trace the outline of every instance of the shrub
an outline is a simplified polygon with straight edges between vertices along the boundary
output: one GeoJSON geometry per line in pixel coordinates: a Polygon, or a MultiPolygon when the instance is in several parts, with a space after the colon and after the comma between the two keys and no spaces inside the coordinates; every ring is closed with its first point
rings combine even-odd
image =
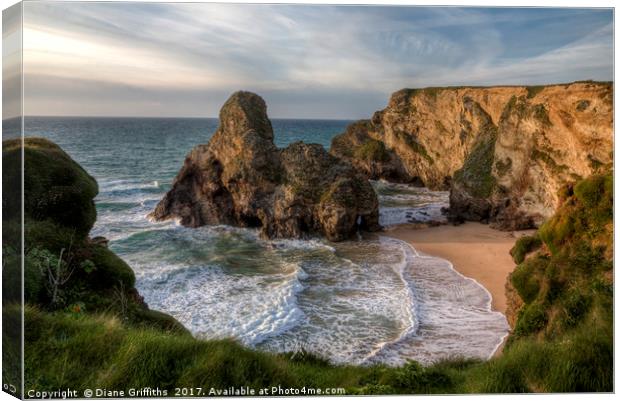
{"type": "Polygon", "coordinates": [[[543,328],[548,321],[544,306],[538,303],[534,303],[524,306],[521,310],[515,328],[515,335],[522,336],[532,334],[537,332],[543,328]]]}
{"type": "Polygon", "coordinates": [[[540,248],[542,244],[542,242],[538,236],[535,234],[531,236],[525,236],[518,238],[514,246],[510,251],[516,264],[522,263],[526,255],[540,248]]]}
{"type": "Polygon", "coordinates": [[[547,259],[540,256],[536,256],[525,261],[517,266],[510,276],[511,282],[521,298],[527,303],[533,301],[539,293],[540,289],[540,278],[548,263],[547,259]]]}
{"type": "Polygon", "coordinates": [[[463,185],[473,197],[485,198],[491,195],[496,185],[496,181],[492,173],[495,149],[495,145],[497,137],[497,129],[489,123],[485,129],[484,134],[480,136],[464,163],[462,168],[455,173],[455,180],[463,185]]]}

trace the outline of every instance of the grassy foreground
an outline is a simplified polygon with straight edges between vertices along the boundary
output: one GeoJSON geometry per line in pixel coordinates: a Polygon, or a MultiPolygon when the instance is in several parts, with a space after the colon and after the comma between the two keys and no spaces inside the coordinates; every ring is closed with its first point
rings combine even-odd
{"type": "MultiPolygon", "coordinates": [[[[196,340],[170,316],[148,309],[135,289],[133,272],[123,261],[101,244],[88,238],[87,234],[95,220],[93,198],[97,192],[96,182],[53,143],[39,139],[26,142],[25,163],[36,162],[36,167],[26,171],[26,179],[36,184],[26,198],[26,231],[25,390],[49,391],[67,387],[78,391],[94,387],[127,391],[131,388],[158,387],[173,395],[176,387],[224,388],[246,386],[259,390],[266,387],[299,388],[344,388],[347,394],[567,392],[580,391],[613,391],[613,283],[612,278],[613,182],[611,173],[592,177],[566,189],[564,205],[539,231],[535,238],[519,241],[512,252],[519,264],[510,280],[521,303],[514,330],[502,355],[488,361],[460,360],[444,361],[425,368],[413,361],[402,367],[372,366],[335,366],[315,356],[306,354],[272,354],[248,349],[231,340],[213,341],[196,340]],[[57,203],[43,204],[35,200],[51,190],[57,203]],[[55,185],[54,173],[67,177],[61,185],[55,185]],[[61,285],[54,285],[49,277],[66,278],[61,285]],[[83,213],[65,213],[72,208],[84,208],[83,213]]],[[[16,274],[16,245],[9,240],[3,246],[3,275],[16,274]]],[[[20,308],[4,303],[3,308],[4,327],[18,327],[20,308]]],[[[11,239],[19,228],[17,222],[3,221],[4,237],[11,239]]],[[[3,335],[4,349],[11,349],[17,337],[3,335]]],[[[5,287],[6,299],[19,299],[15,288],[5,287]]],[[[20,172],[5,168],[3,180],[11,179],[20,172]]],[[[5,145],[2,159],[10,158],[15,149],[5,145]]],[[[2,207],[16,207],[10,200],[2,207]]]]}
{"type": "MultiPolygon", "coordinates": [[[[612,366],[613,358],[610,328],[583,326],[552,341],[539,342],[532,339],[521,339],[512,343],[501,357],[486,362],[468,361],[446,361],[424,368],[414,362],[399,368],[384,367],[334,366],[311,355],[274,355],[245,348],[233,341],[199,341],[188,335],[171,334],[154,329],[138,329],[122,324],[117,317],[101,315],[72,316],[61,313],[47,313],[29,306],[26,310],[26,389],[45,390],[68,387],[77,390],[96,387],[120,390],[150,386],[172,390],[176,387],[226,388],[230,386],[248,386],[257,390],[271,386],[326,388],[344,388],[347,394],[440,393],[479,393],[611,391],[613,384],[612,366]]],[[[9,315],[18,311],[4,309],[9,315]]]]}

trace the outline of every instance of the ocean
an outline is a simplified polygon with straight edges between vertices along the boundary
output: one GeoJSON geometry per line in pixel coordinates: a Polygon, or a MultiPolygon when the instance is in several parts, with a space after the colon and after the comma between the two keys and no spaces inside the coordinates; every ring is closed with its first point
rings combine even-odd
{"type": "MultiPolygon", "coordinates": [[[[489,293],[475,281],[458,274],[448,261],[419,253],[407,243],[379,234],[337,243],[318,238],[306,240],[262,240],[256,230],[222,226],[186,228],[171,222],[153,222],[145,218],[168,190],[186,155],[194,145],[207,142],[217,127],[218,119],[178,118],[102,118],[26,117],[24,135],[46,137],[57,143],[98,180],[100,191],[95,200],[99,216],[90,236],[104,236],[110,240],[110,248],[127,262],[136,272],[136,286],[150,307],[173,315],[198,338],[234,338],[248,346],[273,352],[304,351],[316,353],[335,363],[363,364],[376,362],[398,365],[412,359],[427,363],[451,357],[489,358],[509,330],[504,315],[491,310],[489,293]]],[[[373,183],[380,200],[380,223],[385,226],[416,220],[442,220],[441,208],[447,206],[448,193],[379,181],[373,183]]],[[[273,119],[276,146],[281,147],[300,140],[329,148],[332,137],[343,131],[350,121],[273,119]]]]}

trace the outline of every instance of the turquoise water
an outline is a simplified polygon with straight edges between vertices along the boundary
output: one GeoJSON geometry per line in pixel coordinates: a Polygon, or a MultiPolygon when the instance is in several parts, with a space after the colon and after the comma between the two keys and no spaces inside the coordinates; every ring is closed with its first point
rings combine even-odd
{"type": "MultiPolygon", "coordinates": [[[[186,155],[194,145],[207,142],[218,125],[215,119],[65,118],[28,117],[25,124],[27,136],[46,136],[58,143],[99,181],[100,192],[96,200],[98,219],[90,235],[110,238],[110,247],[130,264],[136,273],[138,288],[150,307],[168,312],[178,319],[198,338],[232,337],[249,346],[278,352],[302,349],[318,353],[335,362],[400,364],[411,357],[425,363],[452,356],[487,358],[508,330],[504,316],[490,310],[490,297],[487,291],[475,282],[458,274],[447,261],[419,254],[406,243],[379,235],[340,243],[331,243],[323,239],[270,241],[260,239],[256,230],[217,226],[193,229],[181,227],[172,222],[151,222],[146,217],[169,188],[186,155]]],[[[414,220],[443,220],[440,210],[447,205],[447,193],[383,182],[374,182],[380,201],[381,224],[388,225],[414,220]]],[[[348,121],[272,120],[276,143],[280,147],[298,140],[319,143],[328,148],[332,137],[345,129],[348,121]]]]}

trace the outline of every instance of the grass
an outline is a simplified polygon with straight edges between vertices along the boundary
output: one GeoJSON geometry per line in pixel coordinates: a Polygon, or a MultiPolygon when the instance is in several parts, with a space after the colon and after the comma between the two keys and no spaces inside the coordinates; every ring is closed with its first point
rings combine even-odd
{"type": "MultiPolygon", "coordinates": [[[[119,390],[156,385],[171,392],[176,387],[222,388],[245,385],[257,390],[278,385],[285,387],[344,388],[347,394],[405,394],[504,393],[541,391],[610,391],[612,387],[612,348],[611,333],[598,325],[581,326],[558,339],[542,342],[529,337],[510,343],[501,357],[489,361],[461,360],[442,361],[426,368],[413,361],[397,368],[382,365],[364,366],[333,365],[309,354],[299,357],[292,354],[271,354],[246,348],[231,340],[203,341],[187,335],[166,333],[150,328],[141,329],[126,326],[114,316],[102,315],[73,316],[62,312],[48,313],[28,305],[26,309],[26,389],[46,390],[68,386],[78,390],[95,387],[119,390]]],[[[5,314],[15,314],[17,310],[5,310],[5,314]]]]}
{"type": "MultiPolygon", "coordinates": [[[[460,359],[441,361],[426,367],[412,361],[401,367],[334,365],[312,354],[273,354],[246,348],[232,340],[205,341],[194,338],[172,317],[143,306],[133,285],[135,280],[131,268],[105,247],[91,244],[82,232],[70,226],[52,210],[49,215],[28,214],[25,232],[29,252],[26,257],[27,303],[25,310],[25,390],[53,390],[67,387],[77,390],[96,387],[117,390],[158,386],[171,392],[176,387],[225,388],[231,386],[248,386],[257,390],[274,386],[290,387],[343,388],[347,394],[428,394],[600,391],[613,391],[612,279],[613,185],[612,174],[594,176],[564,190],[564,202],[556,214],[539,231],[537,240],[521,240],[515,247],[514,256],[521,262],[511,277],[511,283],[525,303],[517,319],[516,327],[500,357],[485,361],[460,359]],[[68,248],[68,240],[72,249],[62,254],[62,262],[77,269],[62,288],[60,302],[51,305],[40,260],[68,248]]],[[[20,326],[21,311],[9,298],[20,299],[19,291],[6,287],[3,314],[4,379],[10,379],[20,355],[11,352],[19,349],[20,333],[11,330],[20,326]]],[[[19,266],[19,246],[9,238],[3,248],[5,286],[19,266]]],[[[478,144],[477,157],[489,170],[488,149],[493,146],[492,135],[488,143],[478,144]]],[[[19,225],[9,220],[3,227],[4,235],[19,232],[19,225]]],[[[76,221],[78,228],[91,224],[89,213],[76,213],[85,221],[76,221]]],[[[37,196],[47,192],[44,186],[37,196]]],[[[57,161],[66,166],[66,160],[57,161]]]]}
{"type": "Polygon", "coordinates": [[[605,332],[611,331],[612,292],[613,280],[611,276],[612,267],[613,205],[612,174],[597,175],[576,183],[557,213],[540,228],[537,237],[521,239],[512,250],[515,261],[522,260],[511,276],[510,280],[525,304],[520,313],[513,338],[533,335],[549,340],[563,335],[570,329],[586,330],[586,326],[605,332]],[[523,261],[522,257],[536,247],[541,248],[534,254],[523,261]]]}
{"type": "MultiPolygon", "coordinates": [[[[156,385],[165,389],[188,386],[221,388],[244,385],[257,389],[280,385],[284,387],[343,387],[350,393],[373,391],[372,385],[389,386],[391,392],[399,392],[413,385],[422,390],[440,389],[448,383],[444,380],[437,380],[437,374],[416,364],[399,369],[383,367],[334,366],[319,358],[308,355],[300,357],[290,354],[276,355],[248,349],[231,340],[201,341],[187,335],[165,333],[152,329],[141,329],[126,327],[116,317],[104,315],[86,316],[73,316],[58,312],[49,314],[29,305],[26,309],[26,327],[27,337],[26,364],[28,370],[26,387],[39,390],[68,386],[75,389],[102,387],[117,390],[156,385]]],[[[17,310],[4,311],[10,315],[17,310]]]]}

